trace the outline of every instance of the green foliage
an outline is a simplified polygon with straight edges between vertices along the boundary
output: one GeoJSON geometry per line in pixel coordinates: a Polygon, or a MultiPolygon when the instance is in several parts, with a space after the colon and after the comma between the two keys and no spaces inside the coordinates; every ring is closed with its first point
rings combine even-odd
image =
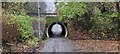
{"type": "Polygon", "coordinates": [[[76,22],[71,24],[77,25],[74,27],[78,27],[78,29],[81,27],[88,31],[92,34],[93,32],[95,35],[96,36],[100,36],[98,35],[103,36],[104,36],[104,37],[108,35],[109,34],[114,34],[118,32],[117,27],[118,29],[118,14],[116,8],[116,3],[112,2],[98,2],[92,3],[76,2],[60,2],[59,4],[58,2],[58,7],[57,12],[58,10],[60,20],[65,20],[63,21],[67,20],[65,21],[69,20],[67,21],[72,21],[76,22]],[[74,16],[79,15],[77,18],[77,19],[75,19],[76,17],[74,16]]]}
{"type": "Polygon", "coordinates": [[[10,45],[12,41],[13,40],[17,42],[21,41],[20,42],[22,41],[26,43],[24,44],[31,44],[31,45],[35,44],[38,40],[37,38],[33,36],[33,32],[32,23],[33,18],[27,15],[26,14],[25,10],[24,9],[24,3],[18,2],[4,2],[2,3],[3,9],[3,16],[2,14],[3,18],[3,26],[4,24],[3,28],[5,28],[3,36],[4,36],[4,40],[6,40],[2,42],[9,41],[10,45]],[[8,29],[9,28],[11,29],[8,29]],[[7,29],[9,30],[6,30],[7,29]],[[31,42],[33,43],[30,43],[31,42]]]}
{"type": "MultiPolygon", "coordinates": [[[[105,5],[103,5],[97,3],[95,4],[99,6],[93,6],[94,8],[93,9],[92,18],[91,16],[91,21],[95,23],[91,23],[93,24],[93,27],[88,31],[92,32],[91,31],[96,34],[98,35],[99,34],[101,36],[109,36],[107,35],[111,33],[112,34],[114,34],[118,32],[117,30],[118,24],[117,26],[118,17],[118,13],[116,12],[115,3],[101,3],[105,5]],[[102,8],[104,9],[101,9],[102,8]]],[[[112,35],[108,35],[110,36],[112,35]]]]}
{"type": "Polygon", "coordinates": [[[5,25],[8,25],[16,23],[14,14],[10,14],[8,11],[7,13],[4,9],[3,14],[3,23],[4,21],[5,25]]]}
{"type": "Polygon", "coordinates": [[[107,36],[105,35],[109,32],[116,32],[117,28],[117,26],[118,25],[114,24],[112,16],[113,17],[117,17],[117,13],[111,13],[113,14],[106,13],[102,13],[104,14],[98,14],[100,15],[96,16],[97,17],[91,20],[94,20],[94,25],[90,31],[92,30],[93,31],[97,33],[98,33],[102,34],[102,36],[107,36]]]}
{"type": "Polygon", "coordinates": [[[2,6],[5,11],[13,14],[17,14],[21,12],[25,12],[24,7],[24,3],[18,2],[2,2],[2,6]]]}
{"type": "Polygon", "coordinates": [[[28,43],[25,45],[32,46],[36,46],[34,45],[38,44],[38,38],[33,36],[33,37],[28,39],[24,42],[28,43]]]}
{"type": "Polygon", "coordinates": [[[53,23],[54,22],[58,21],[58,18],[52,17],[46,17],[47,23],[47,25],[49,25],[53,23]]]}
{"type": "MultiPolygon", "coordinates": [[[[18,30],[14,32],[19,32],[21,34],[22,40],[23,41],[31,40],[35,38],[33,35],[32,22],[33,18],[27,15],[25,14],[27,13],[20,13],[19,15],[15,14],[10,14],[9,12],[5,12],[3,15],[3,21],[6,27],[7,26],[12,26],[14,28],[15,27],[16,27],[16,30],[18,30]],[[13,25],[15,24],[15,26],[13,25]]],[[[8,31],[7,31],[8,33],[10,32],[8,31]]],[[[36,41],[38,41],[37,38],[36,41]]],[[[12,31],[13,30],[15,29],[12,29],[12,31]]],[[[4,27],[3,26],[3,28],[4,28],[4,27]]],[[[10,35],[10,34],[9,33],[9,35],[10,35]]],[[[19,35],[18,36],[19,38],[19,35]]]]}
{"type": "Polygon", "coordinates": [[[60,19],[61,21],[62,17],[67,16],[69,18],[70,18],[77,14],[77,15],[81,15],[80,16],[84,14],[86,11],[87,6],[86,3],[82,2],[67,2],[69,3],[65,2],[60,2],[62,3],[58,3],[58,11],[60,19]]]}
{"type": "Polygon", "coordinates": [[[33,37],[32,36],[32,17],[29,16],[24,13],[19,14],[21,15],[16,15],[16,20],[19,26],[18,30],[21,32],[23,38],[26,39],[33,37]]]}

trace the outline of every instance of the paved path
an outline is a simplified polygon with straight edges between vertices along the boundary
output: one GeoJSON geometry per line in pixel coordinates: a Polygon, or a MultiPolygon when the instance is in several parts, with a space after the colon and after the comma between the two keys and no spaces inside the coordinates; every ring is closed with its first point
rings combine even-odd
{"type": "Polygon", "coordinates": [[[118,45],[119,47],[118,41],[108,41],[94,40],[83,40],[73,41],[67,38],[49,38],[45,41],[44,46],[41,51],[40,49],[40,52],[118,52],[118,45]]]}
{"type": "Polygon", "coordinates": [[[72,41],[66,38],[50,38],[46,40],[43,48],[41,48],[43,49],[39,51],[42,52],[75,52],[77,48],[76,49],[75,45],[72,44],[74,43],[70,42],[72,41]]]}

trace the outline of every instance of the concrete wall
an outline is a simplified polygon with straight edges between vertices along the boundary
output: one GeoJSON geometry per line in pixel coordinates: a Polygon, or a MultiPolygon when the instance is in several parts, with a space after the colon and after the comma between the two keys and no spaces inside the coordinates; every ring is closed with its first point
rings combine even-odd
{"type": "Polygon", "coordinates": [[[41,36],[40,39],[44,34],[44,33],[46,22],[46,17],[44,17],[44,16],[39,18],[36,16],[31,16],[34,18],[33,21],[32,25],[33,29],[33,34],[38,37],[39,37],[39,31],[41,36]],[[39,28],[39,26],[40,27],[40,31],[39,28]],[[40,23],[40,26],[39,25],[40,23]]]}

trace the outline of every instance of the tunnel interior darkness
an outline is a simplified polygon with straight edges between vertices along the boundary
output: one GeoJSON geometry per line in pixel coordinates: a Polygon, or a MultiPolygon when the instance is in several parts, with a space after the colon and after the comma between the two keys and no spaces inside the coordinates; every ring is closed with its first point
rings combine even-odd
{"type": "MultiPolygon", "coordinates": [[[[64,27],[63,23],[57,22],[60,26],[61,24],[62,30],[62,32],[60,36],[57,37],[65,37],[66,32],[65,25],[64,27]]],[[[48,33],[49,37],[54,37],[53,33],[52,33],[51,29],[54,24],[56,24],[56,22],[53,22],[48,28],[48,33]]]]}

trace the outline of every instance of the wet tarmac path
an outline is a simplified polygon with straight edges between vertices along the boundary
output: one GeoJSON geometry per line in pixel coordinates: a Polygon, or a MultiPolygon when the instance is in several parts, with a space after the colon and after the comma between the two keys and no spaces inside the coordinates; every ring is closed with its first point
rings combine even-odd
{"type": "Polygon", "coordinates": [[[76,49],[75,45],[71,42],[72,41],[67,38],[49,38],[45,41],[44,48],[43,46],[42,50],[39,51],[42,52],[75,52],[77,48],[76,49]]]}

